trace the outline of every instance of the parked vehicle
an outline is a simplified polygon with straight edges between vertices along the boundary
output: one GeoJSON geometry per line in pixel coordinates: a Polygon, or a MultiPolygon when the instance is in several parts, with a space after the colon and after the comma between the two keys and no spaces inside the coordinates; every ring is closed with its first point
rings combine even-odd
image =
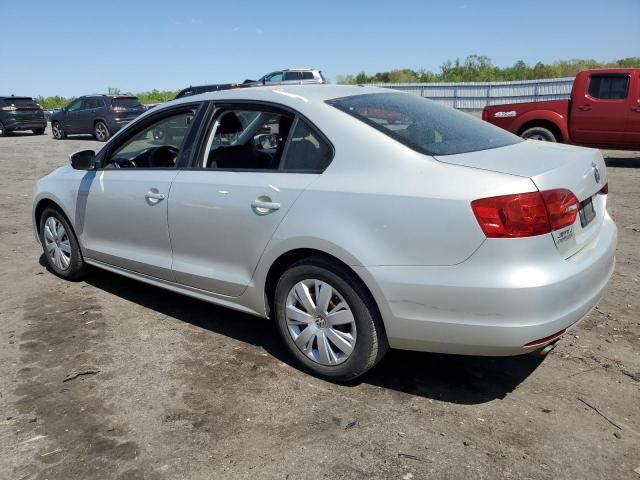
{"type": "Polygon", "coordinates": [[[103,142],[107,140],[115,133],[146,110],[137,97],[122,95],[113,96],[103,95],[90,95],[77,98],[68,105],[60,110],[53,112],[50,119],[53,136],[57,140],[64,139],[67,135],[78,134],[93,134],[96,140],[103,142]]]}
{"type": "Polygon", "coordinates": [[[598,302],[613,272],[618,230],[607,212],[607,171],[600,151],[526,141],[469,115],[412,95],[369,87],[327,86],[290,86],[277,89],[252,88],[210,93],[169,102],[143,114],[96,153],[90,150],[73,154],[70,166],[61,167],[38,182],[33,205],[33,223],[52,272],[65,279],[79,279],[91,265],[190,296],[274,320],[285,345],[302,366],[317,375],[336,380],[352,379],[364,373],[382,358],[388,348],[480,355],[515,355],[552,347],[560,336],[579,322],[598,302]],[[184,126],[182,135],[155,139],[151,132],[167,124],[184,126]],[[272,132],[274,143],[260,141],[264,131],[272,132]]]}
{"type": "Polygon", "coordinates": [[[31,97],[19,97],[12,95],[10,96],[0,96],[0,137],[4,136],[14,131],[25,131],[30,130],[36,135],[43,135],[47,125],[42,107],[35,102],[31,97]]]}
{"type": "Polygon", "coordinates": [[[574,81],[570,99],[489,106],[483,110],[482,118],[495,125],[517,134],[524,138],[603,148],[640,148],[640,69],[606,69],[580,71],[574,81]]]}
{"type": "Polygon", "coordinates": [[[229,83],[227,84],[216,84],[196,86],[191,86],[180,91],[174,99],[178,99],[199,94],[209,92],[225,90],[239,88],[240,85],[236,83],[229,83]]]}
{"type": "Polygon", "coordinates": [[[271,85],[304,84],[325,84],[326,81],[320,70],[314,69],[287,69],[279,71],[273,72],[260,78],[259,80],[245,80],[242,85],[244,87],[250,86],[271,85]]]}

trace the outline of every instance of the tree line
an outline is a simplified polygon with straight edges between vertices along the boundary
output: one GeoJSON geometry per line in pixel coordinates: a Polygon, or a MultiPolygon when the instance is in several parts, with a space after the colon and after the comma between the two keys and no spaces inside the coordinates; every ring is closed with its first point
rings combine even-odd
{"type": "Polygon", "coordinates": [[[394,83],[427,83],[450,82],[475,82],[529,80],[549,78],[574,77],[580,70],[599,68],[640,68],[640,57],[631,57],[620,59],[610,62],[602,62],[592,59],[581,59],[558,61],[548,64],[539,62],[532,66],[520,60],[507,67],[501,67],[494,65],[489,57],[478,55],[471,55],[462,60],[448,61],[442,64],[438,73],[423,69],[415,70],[407,68],[376,73],[372,75],[362,72],[355,75],[337,75],[336,84],[394,83]]]}
{"type": "MultiPolygon", "coordinates": [[[[370,76],[363,72],[353,75],[337,75],[336,84],[396,83],[474,82],[495,81],[531,80],[549,78],[572,77],[580,70],[598,68],[640,68],[640,57],[630,57],[608,62],[601,62],[591,59],[580,59],[564,61],[557,61],[550,64],[539,62],[532,66],[520,60],[507,67],[500,67],[493,64],[489,57],[478,55],[471,55],[462,60],[448,61],[442,64],[438,73],[423,69],[415,70],[407,68],[375,73],[370,76]]],[[[156,104],[173,99],[179,91],[161,91],[155,90],[132,94],[138,97],[143,104],[156,104]]],[[[41,97],[35,97],[36,101],[46,109],[59,108],[68,104],[76,97],[67,98],[59,96],[41,97]]]]}
{"type": "MultiPolygon", "coordinates": [[[[178,92],[178,90],[174,91],[169,90],[165,91],[154,90],[136,93],[125,93],[128,95],[135,95],[144,104],[156,104],[165,102],[174,99],[178,92]]],[[[45,109],[53,109],[62,107],[67,105],[77,97],[72,97],[50,96],[48,97],[38,96],[33,99],[45,109]]],[[[109,94],[123,94],[117,89],[108,89],[110,90],[109,94]]]]}

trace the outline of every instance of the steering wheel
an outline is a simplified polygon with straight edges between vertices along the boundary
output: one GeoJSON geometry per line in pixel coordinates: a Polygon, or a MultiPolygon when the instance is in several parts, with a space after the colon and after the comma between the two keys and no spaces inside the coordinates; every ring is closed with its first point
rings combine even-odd
{"type": "Polygon", "coordinates": [[[149,157],[149,168],[157,167],[171,167],[175,166],[175,160],[179,152],[179,149],[173,146],[167,145],[154,148],[149,157]]]}

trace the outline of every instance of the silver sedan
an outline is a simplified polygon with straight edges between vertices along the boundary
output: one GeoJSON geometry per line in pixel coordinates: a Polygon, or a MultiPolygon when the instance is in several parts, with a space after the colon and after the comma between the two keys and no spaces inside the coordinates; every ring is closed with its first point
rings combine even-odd
{"type": "Polygon", "coordinates": [[[376,364],[389,348],[477,355],[514,355],[550,348],[565,331],[575,325],[597,304],[613,272],[617,230],[607,211],[607,173],[600,151],[521,139],[470,116],[412,95],[382,89],[320,85],[314,86],[261,87],[209,93],[163,104],[143,114],[97,151],[82,151],[71,156],[71,165],[59,168],[38,182],[33,205],[33,224],[52,272],[65,279],[80,279],[92,265],[160,287],[273,320],[285,345],[302,366],[316,375],[339,381],[357,378],[376,364]]]}

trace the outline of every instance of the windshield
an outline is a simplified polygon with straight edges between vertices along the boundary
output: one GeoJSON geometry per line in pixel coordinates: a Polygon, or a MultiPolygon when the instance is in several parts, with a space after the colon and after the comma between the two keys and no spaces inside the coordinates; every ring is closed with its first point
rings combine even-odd
{"type": "Polygon", "coordinates": [[[396,93],[377,93],[338,98],[327,101],[327,103],[360,120],[405,145],[421,153],[432,155],[449,155],[496,148],[521,142],[519,137],[470,115],[415,95],[396,93]]]}

